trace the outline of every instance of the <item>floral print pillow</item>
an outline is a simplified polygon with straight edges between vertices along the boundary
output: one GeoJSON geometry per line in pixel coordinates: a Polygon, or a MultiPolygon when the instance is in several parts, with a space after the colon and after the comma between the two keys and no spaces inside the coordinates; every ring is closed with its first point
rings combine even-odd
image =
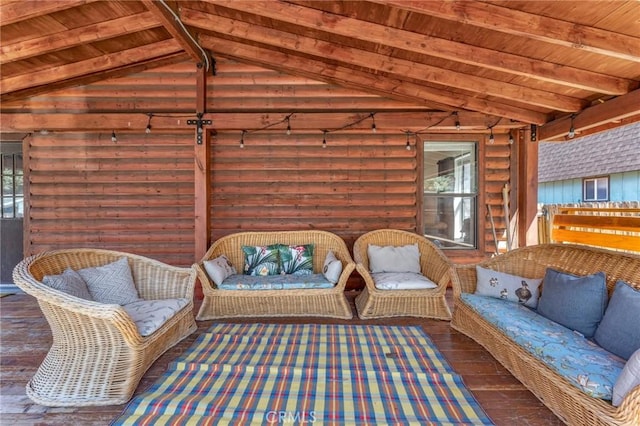
{"type": "Polygon", "coordinates": [[[314,244],[299,245],[283,245],[285,244],[279,246],[280,265],[281,267],[280,274],[306,275],[313,274],[313,258],[314,244]]]}
{"type": "Polygon", "coordinates": [[[279,249],[279,244],[273,244],[275,245],[261,246],[241,246],[244,253],[244,275],[260,276],[275,275],[280,274],[279,249]]]}

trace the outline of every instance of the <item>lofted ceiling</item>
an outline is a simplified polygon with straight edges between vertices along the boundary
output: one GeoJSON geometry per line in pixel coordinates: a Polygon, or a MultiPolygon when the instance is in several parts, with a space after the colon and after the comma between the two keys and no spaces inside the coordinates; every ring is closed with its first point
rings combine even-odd
{"type": "Polygon", "coordinates": [[[525,125],[537,124],[541,140],[564,139],[570,122],[585,134],[640,119],[640,4],[636,1],[414,1],[410,0],[330,1],[270,1],[208,0],[179,1],[131,0],[122,1],[64,0],[0,0],[0,90],[2,102],[16,101],[63,88],[78,86],[189,60],[207,67],[215,85],[215,58],[223,58],[320,81],[443,112],[470,111],[525,125]]]}

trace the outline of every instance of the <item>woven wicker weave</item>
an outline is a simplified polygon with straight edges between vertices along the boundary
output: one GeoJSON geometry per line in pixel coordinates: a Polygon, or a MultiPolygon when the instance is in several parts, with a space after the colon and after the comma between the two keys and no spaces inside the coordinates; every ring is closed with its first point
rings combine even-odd
{"type": "MultiPolygon", "coordinates": [[[[455,273],[452,277],[455,303],[452,327],[470,337],[483,346],[550,409],[566,423],[574,425],[640,425],[640,385],[629,393],[619,407],[612,406],[609,402],[588,396],[512,341],[495,327],[486,321],[460,299],[460,293],[474,293],[476,285],[476,274],[475,265],[455,266],[455,273]]],[[[605,272],[610,295],[618,279],[640,289],[640,256],[576,245],[545,244],[517,249],[478,264],[483,267],[524,277],[543,277],[547,267],[578,275],[586,275],[601,271],[605,272]]]]}
{"type": "Polygon", "coordinates": [[[333,233],[317,230],[269,232],[245,232],[228,235],[214,242],[200,262],[194,265],[203,288],[204,299],[197,317],[198,321],[219,318],[241,317],[312,316],[350,319],[353,315],[344,293],[346,283],[355,266],[344,241],[333,233]],[[225,254],[238,271],[243,271],[244,257],[242,246],[263,246],[277,243],[291,245],[314,244],[313,263],[314,273],[321,273],[326,255],[330,249],[343,264],[343,271],[336,285],[329,289],[248,290],[220,290],[210,279],[204,269],[203,262],[225,254]]]}
{"type": "Polygon", "coordinates": [[[424,317],[447,320],[451,319],[451,313],[445,298],[446,288],[450,280],[450,273],[452,265],[442,251],[424,237],[420,235],[406,231],[391,229],[379,229],[364,234],[358,238],[354,244],[354,259],[357,264],[356,268],[365,281],[366,286],[360,295],[356,299],[356,305],[359,317],[363,319],[402,316],[424,317]],[[370,273],[367,249],[370,244],[381,246],[402,246],[410,244],[418,244],[420,255],[421,273],[438,285],[437,288],[422,290],[381,290],[376,288],[370,273]]]}
{"type": "Polygon", "coordinates": [[[175,267],[144,257],[121,252],[93,249],[74,249],[45,252],[25,259],[14,268],[13,277],[15,284],[27,293],[35,297],[49,323],[53,338],[52,346],[36,373],[27,385],[26,393],[36,403],[49,406],[81,406],[122,404],[130,399],[144,373],[160,355],[196,330],[192,301],[196,275],[192,269],[175,267]],[[44,276],[59,274],[68,267],[76,270],[110,263],[124,256],[128,258],[139,296],[146,300],[176,298],[188,298],[191,302],[150,336],[143,337],[139,334],[135,324],[121,306],[104,304],[77,298],[51,288],[41,282],[44,276]]]}

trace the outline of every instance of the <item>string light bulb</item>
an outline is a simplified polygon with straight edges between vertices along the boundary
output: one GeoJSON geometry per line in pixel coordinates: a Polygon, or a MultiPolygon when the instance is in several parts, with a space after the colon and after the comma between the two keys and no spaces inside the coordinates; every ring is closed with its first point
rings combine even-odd
{"type": "Polygon", "coordinates": [[[111,140],[114,144],[115,143],[117,142],[117,138],[114,130],[113,129],[111,136],[111,140]]]}
{"type": "Polygon", "coordinates": [[[290,118],[288,115],[286,118],[287,125],[286,132],[287,135],[291,135],[291,133],[290,118]]]}
{"type": "Polygon", "coordinates": [[[458,132],[461,128],[461,124],[458,117],[458,113],[459,112],[455,111],[453,113],[456,118],[455,119],[455,127],[458,132]]]}
{"type": "Polygon", "coordinates": [[[327,131],[325,129],[323,132],[323,137],[322,146],[323,150],[325,148],[327,148],[326,135],[327,131]]]}
{"type": "Polygon", "coordinates": [[[151,124],[151,120],[153,115],[154,114],[150,113],[148,115],[148,122],[145,131],[145,133],[150,134],[151,132],[152,127],[151,124]]]}
{"type": "Polygon", "coordinates": [[[376,133],[377,130],[375,120],[375,114],[373,113],[371,113],[372,123],[371,127],[372,133],[376,133]]]}
{"type": "Polygon", "coordinates": [[[495,140],[494,133],[493,135],[492,127],[489,128],[490,130],[489,143],[492,144],[494,144],[495,140]]]}
{"type": "Polygon", "coordinates": [[[409,151],[411,150],[411,147],[409,139],[409,133],[407,130],[406,135],[406,150],[409,151]]]}
{"type": "Polygon", "coordinates": [[[242,149],[244,149],[244,136],[246,132],[246,130],[242,130],[240,142],[239,147],[242,149]]]}
{"type": "Polygon", "coordinates": [[[575,137],[575,131],[574,122],[575,114],[572,114],[571,117],[571,122],[569,131],[567,136],[571,139],[575,137]]]}
{"type": "Polygon", "coordinates": [[[508,142],[511,146],[514,142],[514,138],[511,131],[510,130],[509,134],[508,142]]]}

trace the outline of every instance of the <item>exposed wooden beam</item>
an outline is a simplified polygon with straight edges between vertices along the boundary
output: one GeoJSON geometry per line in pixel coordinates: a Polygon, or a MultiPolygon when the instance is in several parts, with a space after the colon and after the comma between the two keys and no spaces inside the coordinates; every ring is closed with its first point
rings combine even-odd
{"type": "Polygon", "coordinates": [[[182,13],[185,23],[205,29],[211,28],[222,35],[228,34],[257,43],[270,45],[276,48],[289,49],[292,54],[308,54],[320,58],[330,57],[334,61],[347,65],[353,65],[385,72],[401,80],[420,80],[445,86],[455,87],[459,89],[510,100],[517,99],[522,102],[554,110],[573,112],[580,110],[583,105],[579,99],[520,86],[510,83],[483,78],[397,58],[353,48],[260,26],[205,13],[187,9],[182,13]]]}
{"type": "Polygon", "coordinates": [[[98,0],[50,0],[46,1],[38,0],[24,0],[14,2],[0,3],[1,26],[9,25],[21,21],[45,15],[63,10],[68,9],[97,1],[98,0]]]}
{"type": "MultiPolygon", "coordinates": [[[[27,133],[46,129],[50,131],[83,132],[110,131],[114,130],[118,132],[144,132],[148,119],[147,113],[127,113],[86,113],[34,114],[28,113],[3,115],[2,132],[27,133]]],[[[428,132],[433,131],[455,131],[455,117],[449,112],[377,112],[374,118],[380,132],[397,132],[403,130],[428,132]]],[[[343,131],[371,132],[370,112],[348,113],[294,113],[291,117],[291,125],[295,132],[319,132],[323,129],[335,129],[362,120],[357,124],[343,131]]],[[[219,131],[233,131],[262,129],[266,125],[280,122],[290,113],[280,113],[266,114],[262,112],[246,113],[231,112],[229,113],[207,113],[202,118],[214,120],[212,127],[219,131]]],[[[183,113],[173,117],[168,114],[153,117],[153,131],[163,131],[188,133],[193,131],[193,127],[186,124],[186,120],[183,113]]],[[[487,132],[487,116],[479,113],[459,112],[459,119],[463,126],[462,131],[472,131],[487,132]]],[[[496,131],[505,132],[511,128],[523,127],[524,123],[512,122],[504,120],[495,127],[496,131]]],[[[283,132],[287,125],[283,124],[281,128],[274,127],[268,131],[283,132]]]]}
{"type": "Polygon", "coordinates": [[[553,83],[565,86],[608,94],[623,94],[628,92],[634,83],[628,80],[608,76],[580,69],[543,62],[516,55],[442,39],[317,10],[288,3],[263,1],[219,0],[201,0],[219,6],[249,14],[256,14],[278,21],[310,28],[314,31],[321,31],[375,43],[417,53],[436,57],[553,83]]]}
{"type": "MultiPolygon", "coordinates": [[[[629,118],[640,114],[640,88],[625,95],[617,97],[600,104],[595,105],[582,111],[574,117],[573,122],[574,127],[577,132],[604,125],[612,122],[629,118]]],[[[540,141],[564,140],[571,126],[571,116],[567,116],[547,123],[539,128],[538,135],[540,141]]]]}
{"type": "Polygon", "coordinates": [[[383,1],[373,0],[377,2],[415,12],[513,35],[525,37],[564,47],[568,47],[620,59],[636,62],[640,62],[640,42],[639,38],[548,17],[537,15],[484,2],[472,1],[431,1],[399,0],[383,1]]]}
{"type": "Polygon", "coordinates": [[[160,24],[151,12],[146,12],[80,27],[70,30],[47,35],[11,44],[3,44],[0,48],[0,62],[4,64],[37,56],[84,44],[107,39],[160,26],[160,24]]]}
{"type": "Polygon", "coordinates": [[[180,49],[176,42],[171,39],[105,55],[90,59],[49,68],[41,71],[10,77],[0,80],[0,93],[5,94],[27,88],[54,83],[68,79],[86,75],[90,73],[108,70],[133,63],[160,57],[175,53],[180,49]]]}
{"type": "Polygon", "coordinates": [[[242,61],[253,63],[258,63],[272,69],[304,76],[318,80],[340,85],[344,87],[363,90],[393,99],[429,106],[433,106],[434,102],[441,105],[445,105],[444,110],[469,110],[481,112],[491,115],[505,117],[525,122],[542,124],[547,121],[546,115],[541,113],[497,102],[487,101],[471,96],[466,96],[445,89],[441,89],[416,84],[391,78],[382,79],[374,73],[368,73],[306,58],[299,57],[259,47],[203,35],[201,39],[205,46],[216,53],[242,61]]]}
{"type": "Polygon", "coordinates": [[[55,90],[90,84],[104,79],[122,77],[131,73],[137,73],[149,69],[184,62],[187,58],[185,53],[181,51],[158,58],[154,58],[99,72],[93,73],[89,75],[81,75],[77,77],[20,90],[5,94],[0,97],[0,105],[7,103],[15,102],[42,95],[47,94],[55,90]]]}
{"type": "Polygon", "coordinates": [[[161,3],[153,0],[141,0],[147,9],[156,16],[163,26],[196,63],[208,63],[203,53],[196,43],[192,39],[189,34],[184,33],[186,30],[181,27],[171,12],[166,9],[161,3]]]}

